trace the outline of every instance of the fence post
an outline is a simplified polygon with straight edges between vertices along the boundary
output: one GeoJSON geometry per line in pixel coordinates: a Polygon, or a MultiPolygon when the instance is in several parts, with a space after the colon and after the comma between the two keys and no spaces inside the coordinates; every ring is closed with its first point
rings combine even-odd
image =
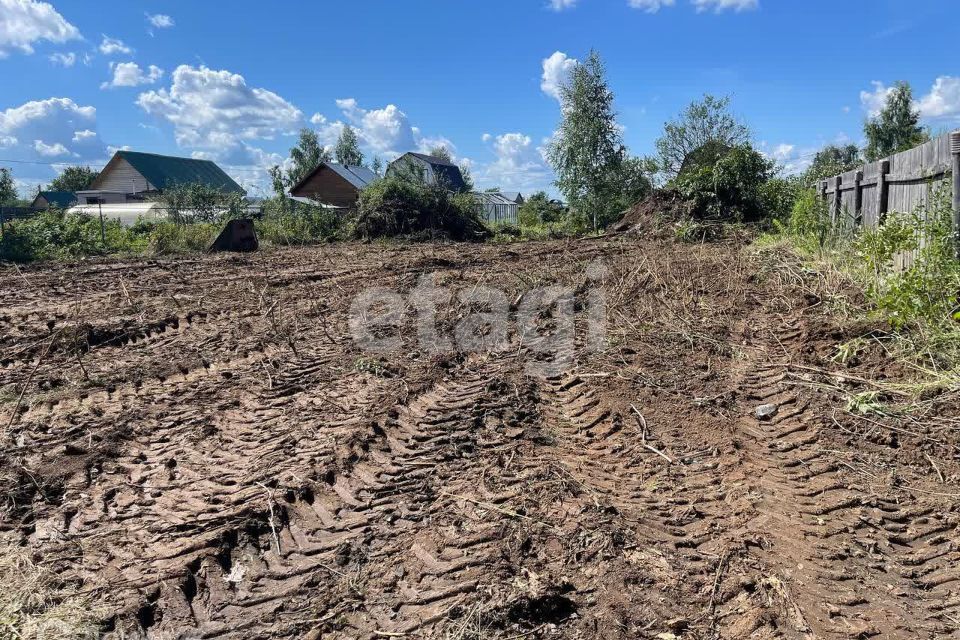
{"type": "Polygon", "coordinates": [[[837,176],[833,179],[834,185],[833,201],[831,207],[831,220],[834,225],[838,224],[840,218],[842,194],[841,190],[842,180],[842,176],[837,176]]]}
{"type": "Polygon", "coordinates": [[[955,131],[950,134],[950,149],[952,157],[953,209],[953,227],[956,257],[960,260],[960,131],[955,131]]]}
{"type": "Polygon", "coordinates": [[[877,183],[877,226],[884,224],[888,207],[888,185],[886,176],[889,172],[890,166],[889,160],[881,160],[879,164],[877,183]]]}
{"type": "Polygon", "coordinates": [[[862,204],[863,196],[861,183],[863,179],[864,173],[862,170],[858,170],[855,175],[854,183],[855,193],[855,204],[854,223],[856,227],[862,225],[862,204]]]}

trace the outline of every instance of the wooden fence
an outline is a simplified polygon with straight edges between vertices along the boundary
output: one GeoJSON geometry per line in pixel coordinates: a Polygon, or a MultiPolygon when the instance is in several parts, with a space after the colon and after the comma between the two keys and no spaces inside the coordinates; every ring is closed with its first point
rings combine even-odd
{"type": "MultiPolygon", "coordinates": [[[[960,151],[960,131],[943,135],[918,147],[860,167],[851,171],[821,181],[818,186],[821,197],[829,204],[831,219],[835,225],[848,228],[859,226],[875,227],[882,224],[888,211],[908,213],[927,203],[928,197],[942,184],[953,183],[954,232],[960,239],[960,151]]],[[[960,242],[958,242],[958,256],[960,256],[960,242]]]]}

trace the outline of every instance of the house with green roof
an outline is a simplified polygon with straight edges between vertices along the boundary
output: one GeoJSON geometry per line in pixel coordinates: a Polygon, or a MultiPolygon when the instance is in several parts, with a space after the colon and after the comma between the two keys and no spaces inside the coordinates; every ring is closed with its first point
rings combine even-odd
{"type": "Polygon", "coordinates": [[[121,150],[116,152],[89,189],[77,192],[78,204],[119,204],[148,199],[174,186],[199,183],[221,191],[245,194],[245,190],[232,179],[214,161],[121,150]]]}
{"type": "Polygon", "coordinates": [[[31,209],[41,210],[45,210],[52,207],[65,210],[78,202],[78,198],[76,193],[72,191],[44,191],[40,190],[31,204],[31,209]]]}

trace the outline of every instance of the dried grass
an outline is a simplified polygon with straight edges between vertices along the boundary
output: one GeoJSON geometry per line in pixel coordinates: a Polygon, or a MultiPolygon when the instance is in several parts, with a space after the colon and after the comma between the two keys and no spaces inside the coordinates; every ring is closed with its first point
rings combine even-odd
{"type": "Polygon", "coordinates": [[[0,640],[54,640],[98,638],[102,612],[90,599],[79,594],[76,588],[63,582],[55,573],[34,563],[30,557],[28,550],[6,541],[0,541],[0,640]]]}

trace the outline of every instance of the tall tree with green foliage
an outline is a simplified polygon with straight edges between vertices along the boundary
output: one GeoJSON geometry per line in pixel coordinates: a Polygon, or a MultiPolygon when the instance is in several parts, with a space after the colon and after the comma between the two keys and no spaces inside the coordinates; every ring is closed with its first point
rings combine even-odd
{"type": "Polygon", "coordinates": [[[87,166],[67,166],[49,185],[49,190],[56,191],[69,191],[74,192],[89,189],[101,172],[92,169],[87,166]]]}
{"type": "Polygon", "coordinates": [[[727,96],[719,98],[706,93],[702,99],[691,102],[678,119],[665,123],[663,135],[656,141],[658,156],[658,169],[668,178],[676,178],[685,167],[689,168],[693,165],[713,164],[732,148],[748,144],[751,136],[749,129],[735,118],[730,111],[731,98],[727,96]]]}
{"type": "Polygon", "coordinates": [[[349,166],[362,166],[363,162],[363,155],[359,146],[359,140],[353,128],[349,125],[345,125],[342,130],[335,148],[335,156],[337,163],[349,166]]]}
{"type": "Polygon", "coordinates": [[[292,161],[292,166],[287,172],[287,183],[288,187],[294,186],[321,163],[332,161],[329,153],[320,143],[316,132],[305,128],[300,131],[297,145],[290,150],[290,157],[292,161]]]}
{"type": "Polygon", "coordinates": [[[374,156],[373,160],[370,167],[374,174],[378,176],[382,177],[383,175],[384,168],[382,159],[378,156],[374,156]]]}
{"type": "Polygon", "coordinates": [[[872,162],[890,155],[913,148],[929,140],[929,134],[920,124],[920,112],[914,107],[912,89],[908,83],[900,81],[895,84],[888,93],[883,107],[878,114],[865,123],[864,130],[867,140],[865,155],[868,161],[872,162]]]}
{"type": "Polygon", "coordinates": [[[621,179],[626,152],[614,110],[614,96],[607,83],[604,64],[596,51],[592,50],[586,60],[573,68],[569,80],[560,87],[562,120],[555,138],[548,147],[547,156],[557,177],[556,185],[579,217],[581,224],[590,221],[595,230],[613,221],[620,211],[621,179]]]}
{"type": "Polygon", "coordinates": [[[0,205],[7,205],[11,204],[17,200],[17,190],[10,170],[6,168],[0,168],[0,205]]]}
{"type": "Polygon", "coordinates": [[[805,181],[811,182],[840,174],[853,169],[861,163],[860,149],[855,144],[841,145],[828,145],[817,152],[805,175],[805,181]]]}

